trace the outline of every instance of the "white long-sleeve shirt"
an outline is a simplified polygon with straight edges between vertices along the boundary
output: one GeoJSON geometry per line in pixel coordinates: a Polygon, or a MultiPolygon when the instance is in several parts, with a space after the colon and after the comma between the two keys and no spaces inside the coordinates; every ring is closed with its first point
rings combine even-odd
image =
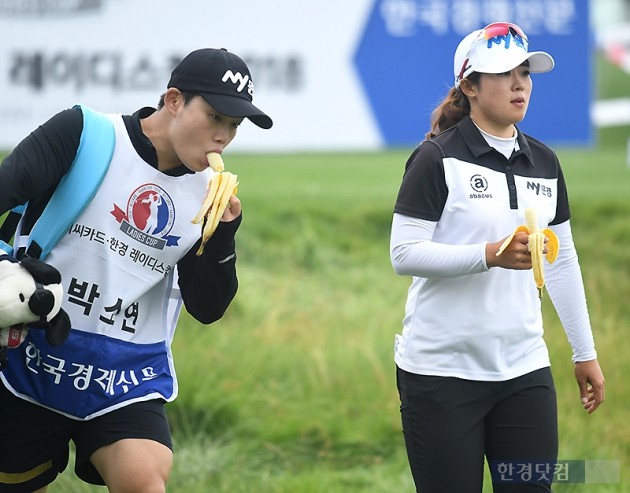
{"type": "Polygon", "coordinates": [[[395,209],[391,237],[391,260],[397,274],[412,276],[401,334],[396,337],[395,362],[404,370],[420,374],[448,376],[477,380],[507,380],[549,365],[549,356],[543,337],[543,324],[540,301],[531,271],[487,267],[485,260],[486,241],[498,241],[525,222],[524,210],[532,206],[537,210],[541,228],[551,227],[560,239],[560,255],[554,264],[545,263],[547,288],[573,349],[573,361],[586,361],[596,358],[581,274],[570,228],[568,202],[563,178],[555,153],[534,139],[519,134],[518,144],[520,151],[508,159],[491,147],[469,119],[419,148],[409,160],[395,209]]]}

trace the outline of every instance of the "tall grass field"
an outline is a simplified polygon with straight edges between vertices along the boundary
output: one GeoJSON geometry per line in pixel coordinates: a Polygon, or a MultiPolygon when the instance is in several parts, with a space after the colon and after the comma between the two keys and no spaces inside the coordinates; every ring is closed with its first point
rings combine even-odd
{"type": "MultiPolygon", "coordinates": [[[[400,424],[392,358],[394,333],[399,332],[408,280],[395,275],[389,262],[388,245],[392,207],[408,150],[377,153],[300,155],[226,156],[227,168],[238,174],[245,218],[238,236],[240,290],[224,319],[210,326],[201,326],[184,314],[177,332],[174,349],[180,383],[180,397],[167,407],[177,448],[169,492],[384,493],[414,491],[407,465],[400,424]]],[[[621,461],[623,484],[557,485],[556,492],[630,492],[624,470],[630,462],[630,429],[627,418],[630,400],[624,376],[630,371],[627,357],[630,283],[630,174],[623,149],[561,151],[573,207],[573,229],[584,275],[597,346],[608,385],[606,402],[590,417],[581,409],[568,342],[549,302],[545,297],[546,333],[558,390],[562,459],[621,461]]],[[[66,472],[50,490],[54,493],[98,490],[81,486],[66,472]]]]}
{"type": "MultiPolygon", "coordinates": [[[[180,386],[179,399],[167,406],[175,444],[175,458],[168,491],[175,493],[399,493],[415,491],[408,467],[401,430],[393,353],[394,336],[400,329],[409,278],[396,276],[389,261],[389,237],[392,211],[409,148],[379,152],[302,154],[224,154],[226,168],[239,175],[239,195],[243,204],[243,222],[237,236],[239,293],[222,320],[204,327],[184,313],[175,336],[174,351],[180,386]]],[[[561,460],[620,461],[620,482],[609,484],[557,484],[554,492],[630,493],[630,426],[627,421],[630,409],[628,343],[630,324],[630,174],[624,142],[630,132],[626,128],[616,135],[600,133],[598,145],[588,149],[557,149],[568,184],[572,206],[572,226],[582,268],[600,363],[607,379],[606,401],[593,416],[585,413],[580,404],[569,344],[547,295],[544,300],[545,331],[558,393],[561,460]]],[[[71,465],[49,489],[50,493],[97,492],[105,489],[84,485],[75,478],[71,465]]],[[[483,492],[491,492],[488,476],[483,492]]],[[[457,474],[459,464],[452,464],[453,474],[457,474]]]]}

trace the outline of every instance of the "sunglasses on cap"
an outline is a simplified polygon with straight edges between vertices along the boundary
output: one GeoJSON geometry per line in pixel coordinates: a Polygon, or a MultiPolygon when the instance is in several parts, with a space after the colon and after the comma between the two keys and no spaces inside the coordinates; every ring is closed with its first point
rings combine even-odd
{"type": "Polygon", "coordinates": [[[504,22],[497,22],[488,25],[482,29],[474,41],[472,42],[463,62],[458,78],[459,81],[463,78],[473,49],[480,41],[486,41],[499,36],[505,36],[510,33],[522,42],[527,46],[528,42],[528,38],[522,29],[516,24],[504,22]]]}
{"type": "Polygon", "coordinates": [[[512,23],[502,22],[499,22],[490,24],[484,28],[482,30],[479,36],[484,38],[487,40],[499,36],[505,36],[511,31],[513,35],[517,35],[526,40],[527,40],[527,37],[521,28],[517,25],[512,23]]]}

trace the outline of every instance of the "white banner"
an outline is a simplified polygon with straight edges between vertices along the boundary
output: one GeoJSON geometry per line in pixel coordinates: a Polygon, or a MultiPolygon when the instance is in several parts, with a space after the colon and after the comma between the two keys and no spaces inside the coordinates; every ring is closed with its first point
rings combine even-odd
{"type": "Polygon", "coordinates": [[[0,104],[0,149],[9,150],[38,125],[59,111],[79,102],[105,112],[130,113],[143,106],[154,106],[165,89],[172,67],[188,52],[201,47],[224,47],[245,59],[250,67],[255,85],[254,103],[273,118],[275,126],[267,132],[248,122],[243,124],[231,148],[247,151],[274,150],[361,149],[381,147],[383,143],[352,65],[352,57],[373,1],[357,0],[304,2],[288,0],[180,0],[176,2],[169,0],[0,0],[0,89],[4,96],[0,104]]]}
{"type": "Polygon", "coordinates": [[[592,51],[587,0],[322,0],[306,2],[291,0],[0,0],[0,88],[4,97],[0,103],[0,149],[10,149],[39,124],[63,109],[79,102],[105,112],[130,113],[143,106],[155,106],[164,91],[173,67],[186,53],[201,47],[226,48],[247,60],[255,86],[254,103],[274,119],[274,127],[267,132],[246,121],[231,148],[246,151],[364,150],[416,145],[429,129],[429,114],[453,83],[452,55],[462,35],[499,19],[518,23],[528,33],[531,49],[549,51],[557,61],[553,72],[534,76],[535,89],[527,117],[519,128],[550,144],[589,144],[594,138],[589,114],[592,97],[592,51]],[[571,80],[572,104],[556,96],[571,80]]]}

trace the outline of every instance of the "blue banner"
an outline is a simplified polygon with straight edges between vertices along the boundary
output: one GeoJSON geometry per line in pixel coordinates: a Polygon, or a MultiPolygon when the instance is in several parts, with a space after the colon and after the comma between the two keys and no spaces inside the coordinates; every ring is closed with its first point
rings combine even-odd
{"type": "Polygon", "coordinates": [[[533,91],[527,115],[518,128],[550,145],[589,145],[593,143],[593,128],[590,116],[592,96],[592,38],[590,30],[588,0],[375,0],[354,56],[354,63],[385,144],[390,147],[417,145],[429,129],[430,114],[453,85],[453,56],[458,43],[467,34],[497,20],[517,23],[529,37],[529,51],[546,51],[554,57],[556,65],[550,73],[532,75],[533,91]]]}

